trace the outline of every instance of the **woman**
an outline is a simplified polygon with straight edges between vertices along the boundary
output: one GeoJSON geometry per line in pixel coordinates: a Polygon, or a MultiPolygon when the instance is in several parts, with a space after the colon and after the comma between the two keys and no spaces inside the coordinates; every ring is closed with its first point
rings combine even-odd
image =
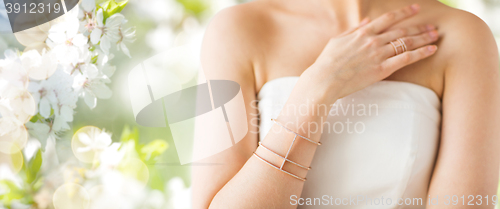
{"type": "Polygon", "coordinates": [[[193,166],[193,208],[456,208],[492,208],[498,183],[500,131],[496,126],[500,123],[500,91],[498,69],[498,53],[494,39],[488,27],[478,18],[468,13],[454,9],[432,0],[258,0],[224,10],[215,17],[206,32],[202,52],[202,65],[207,79],[224,79],[236,81],[241,85],[246,105],[249,132],[244,139],[231,148],[204,160],[213,166],[193,166]],[[343,108],[373,106],[373,112],[369,114],[343,108]],[[300,113],[290,107],[304,106],[317,112],[300,113]],[[315,108],[327,106],[337,110],[337,115],[325,108],[315,108]],[[258,111],[252,102],[259,98],[258,111]]]}

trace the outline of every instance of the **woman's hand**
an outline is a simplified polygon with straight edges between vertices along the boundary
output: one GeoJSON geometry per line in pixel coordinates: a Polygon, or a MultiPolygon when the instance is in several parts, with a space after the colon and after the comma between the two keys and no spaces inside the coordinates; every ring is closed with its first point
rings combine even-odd
{"type": "MultiPolygon", "coordinates": [[[[399,69],[430,56],[438,49],[435,45],[427,45],[438,40],[438,34],[434,26],[430,25],[388,30],[391,26],[418,13],[419,7],[417,4],[387,13],[376,19],[370,22],[369,19],[365,19],[358,27],[330,40],[314,64],[303,73],[302,77],[306,77],[310,84],[309,89],[320,91],[324,96],[332,98],[332,93],[335,100],[341,98],[364,88],[387,77],[399,69]],[[407,52],[396,54],[396,50],[390,41],[396,41],[401,37],[407,47],[407,52]]],[[[399,52],[404,48],[398,48],[399,52]]]]}

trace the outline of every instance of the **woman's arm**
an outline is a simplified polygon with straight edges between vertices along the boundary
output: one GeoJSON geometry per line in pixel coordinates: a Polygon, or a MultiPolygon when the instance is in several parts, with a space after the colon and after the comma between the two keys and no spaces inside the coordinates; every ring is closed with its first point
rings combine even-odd
{"type": "Polygon", "coordinates": [[[215,79],[236,81],[240,86],[244,99],[247,122],[249,126],[247,135],[240,141],[232,147],[212,156],[192,164],[192,180],[193,208],[197,209],[202,208],[208,208],[213,198],[222,188],[243,166],[257,148],[258,132],[257,110],[252,102],[256,101],[255,82],[252,61],[254,53],[248,43],[256,38],[251,31],[258,30],[258,28],[250,27],[245,31],[241,24],[249,25],[248,20],[244,18],[239,18],[250,14],[240,14],[236,7],[232,9],[226,9],[217,14],[211,22],[205,34],[201,54],[201,62],[206,80],[215,79]]]}
{"type": "Polygon", "coordinates": [[[500,86],[498,50],[494,39],[487,25],[478,18],[466,12],[453,16],[454,20],[448,26],[452,32],[447,35],[441,45],[450,47],[440,51],[446,53],[449,61],[445,74],[445,83],[443,99],[442,135],[436,165],[430,185],[429,194],[432,199],[438,197],[439,205],[428,205],[428,208],[493,208],[493,197],[496,193],[499,176],[500,144],[500,86]],[[457,196],[458,202],[452,202],[453,195],[457,196]],[[468,206],[469,202],[474,205],[483,204],[480,206],[468,206]],[[465,195],[463,200],[461,195],[465,195]]]}
{"type": "MultiPolygon", "coordinates": [[[[304,183],[270,166],[256,157],[251,157],[253,152],[272,164],[280,166],[283,160],[261,146],[256,149],[257,141],[255,117],[256,112],[251,103],[255,98],[255,79],[252,70],[252,49],[246,44],[258,42],[258,36],[251,36],[252,32],[238,29],[243,26],[259,27],[257,23],[245,20],[247,14],[234,14],[226,10],[223,14],[219,14],[212,22],[206,33],[202,53],[202,65],[207,79],[226,79],[236,81],[241,85],[245,99],[250,132],[241,142],[225,151],[202,161],[206,163],[217,163],[221,165],[193,166],[193,203],[195,208],[297,208],[290,204],[290,195],[300,196],[304,183]]],[[[331,39],[315,63],[302,74],[285,106],[316,105],[331,106],[337,99],[352,93],[385,78],[398,69],[432,55],[437,49],[433,46],[421,47],[437,40],[430,35],[436,31],[420,31],[415,28],[386,31],[389,27],[402,20],[412,16],[418,12],[418,5],[391,12],[341,36],[331,39]],[[410,51],[396,56],[394,48],[388,43],[404,36],[410,51]]],[[[327,110],[319,114],[309,115],[289,115],[281,113],[276,119],[291,129],[318,142],[321,134],[307,129],[307,125],[302,129],[297,128],[304,124],[311,124],[322,125],[327,115],[327,110]]],[[[295,135],[275,124],[261,142],[268,148],[285,156],[295,135]]],[[[307,167],[312,161],[317,146],[298,137],[287,158],[307,167]]],[[[307,176],[307,170],[287,163],[283,169],[302,177],[307,176]]]]}

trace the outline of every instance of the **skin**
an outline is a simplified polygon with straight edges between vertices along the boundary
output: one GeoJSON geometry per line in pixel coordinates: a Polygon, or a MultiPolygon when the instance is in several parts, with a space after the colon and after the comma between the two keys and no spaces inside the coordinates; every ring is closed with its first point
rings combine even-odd
{"type": "MultiPolygon", "coordinates": [[[[500,92],[498,51],[491,32],[485,23],[472,14],[451,8],[433,0],[319,0],[315,1],[289,0],[259,0],[232,7],[221,12],[213,19],[206,33],[202,50],[202,65],[207,79],[226,79],[238,82],[241,86],[246,105],[249,133],[236,145],[218,154],[203,160],[204,163],[218,163],[211,166],[193,166],[193,208],[296,208],[289,203],[290,194],[300,196],[304,183],[274,169],[251,155],[255,152],[275,165],[281,165],[281,159],[257,147],[258,137],[255,122],[257,111],[251,104],[262,86],[268,81],[285,76],[301,76],[286,105],[304,104],[306,100],[314,100],[318,104],[332,104],[338,99],[383,79],[408,82],[426,87],[434,91],[442,101],[442,118],[441,137],[437,157],[428,192],[430,196],[444,200],[446,195],[482,195],[483,205],[444,205],[444,201],[440,201],[440,205],[427,205],[427,208],[491,208],[491,196],[495,195],[498,183],[500,136],[500,129],[496,127],[500,122],[500,92]],[[404,32],[411,50],[420,49],[393,57],[394,52],[380,37],[397,31],[404,32]],[[418,14],[396,13],[392,18],[383,14],[418,2],[420,8],[418,14]],[[429,33],[432,26],[438,29],[439,40],[432,39],[429,33]],[[439,48],[435,53],[428,51],[427,45],[434,42],[439,48]],[[367,16],[372,21],[356,29],[367,16]],[[486,194],[490,196],[490,205],[484,205],[486,194]],[[383,30],[379,33],[374,33],[376,28],[383,30]]],[[[261,143],[280,153],[286,153],[294,135],[274,127],[261,143]]],[[[298,140],[289,156],[307,167],[313,159],[316,146],[303,140],[298,140]]],[[[323,113],[315,116],[278,116],[279,121],[319,122],[327,116],[323,113]]],[[[284,169],[303,177],[307,175],[307,170],[285,165],[284,169]]],[[[319,142],[320,134],[312,134],[310,138],[319,142]]],[[[473,202],[479,203],[477,196],[473,202]]]]}

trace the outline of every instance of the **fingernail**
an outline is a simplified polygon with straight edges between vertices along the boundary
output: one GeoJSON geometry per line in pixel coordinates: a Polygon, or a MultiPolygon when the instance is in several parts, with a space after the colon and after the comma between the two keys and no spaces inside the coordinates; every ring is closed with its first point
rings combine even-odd
{"type": "Polygon", "coordinates": [[[438,34],[437,31],[433,30],[434,31],[429,32],[429,35],[432,36],[430,37],[434,39],[438,38],[438,34]]]}
{"type": "Polygon", "coordinates": [[[437,50],[437,46],[433,45],[432,46],[428,46],[427,48],[429,52],[435,52],[437,50]]]}
{"type": "Polygon", "coordinates": [[[429,31],[431,31],[435,29],[435,26],[431,24],[430,24],[426,26],[426,29],[429,31]]]}
{"type": "Polygon", "coordinates": [[[413,4],[412,6],[411,4],[411,9],[415,12],[417,12],[419,10],[420,6],[417,4],[413,4]]]}

